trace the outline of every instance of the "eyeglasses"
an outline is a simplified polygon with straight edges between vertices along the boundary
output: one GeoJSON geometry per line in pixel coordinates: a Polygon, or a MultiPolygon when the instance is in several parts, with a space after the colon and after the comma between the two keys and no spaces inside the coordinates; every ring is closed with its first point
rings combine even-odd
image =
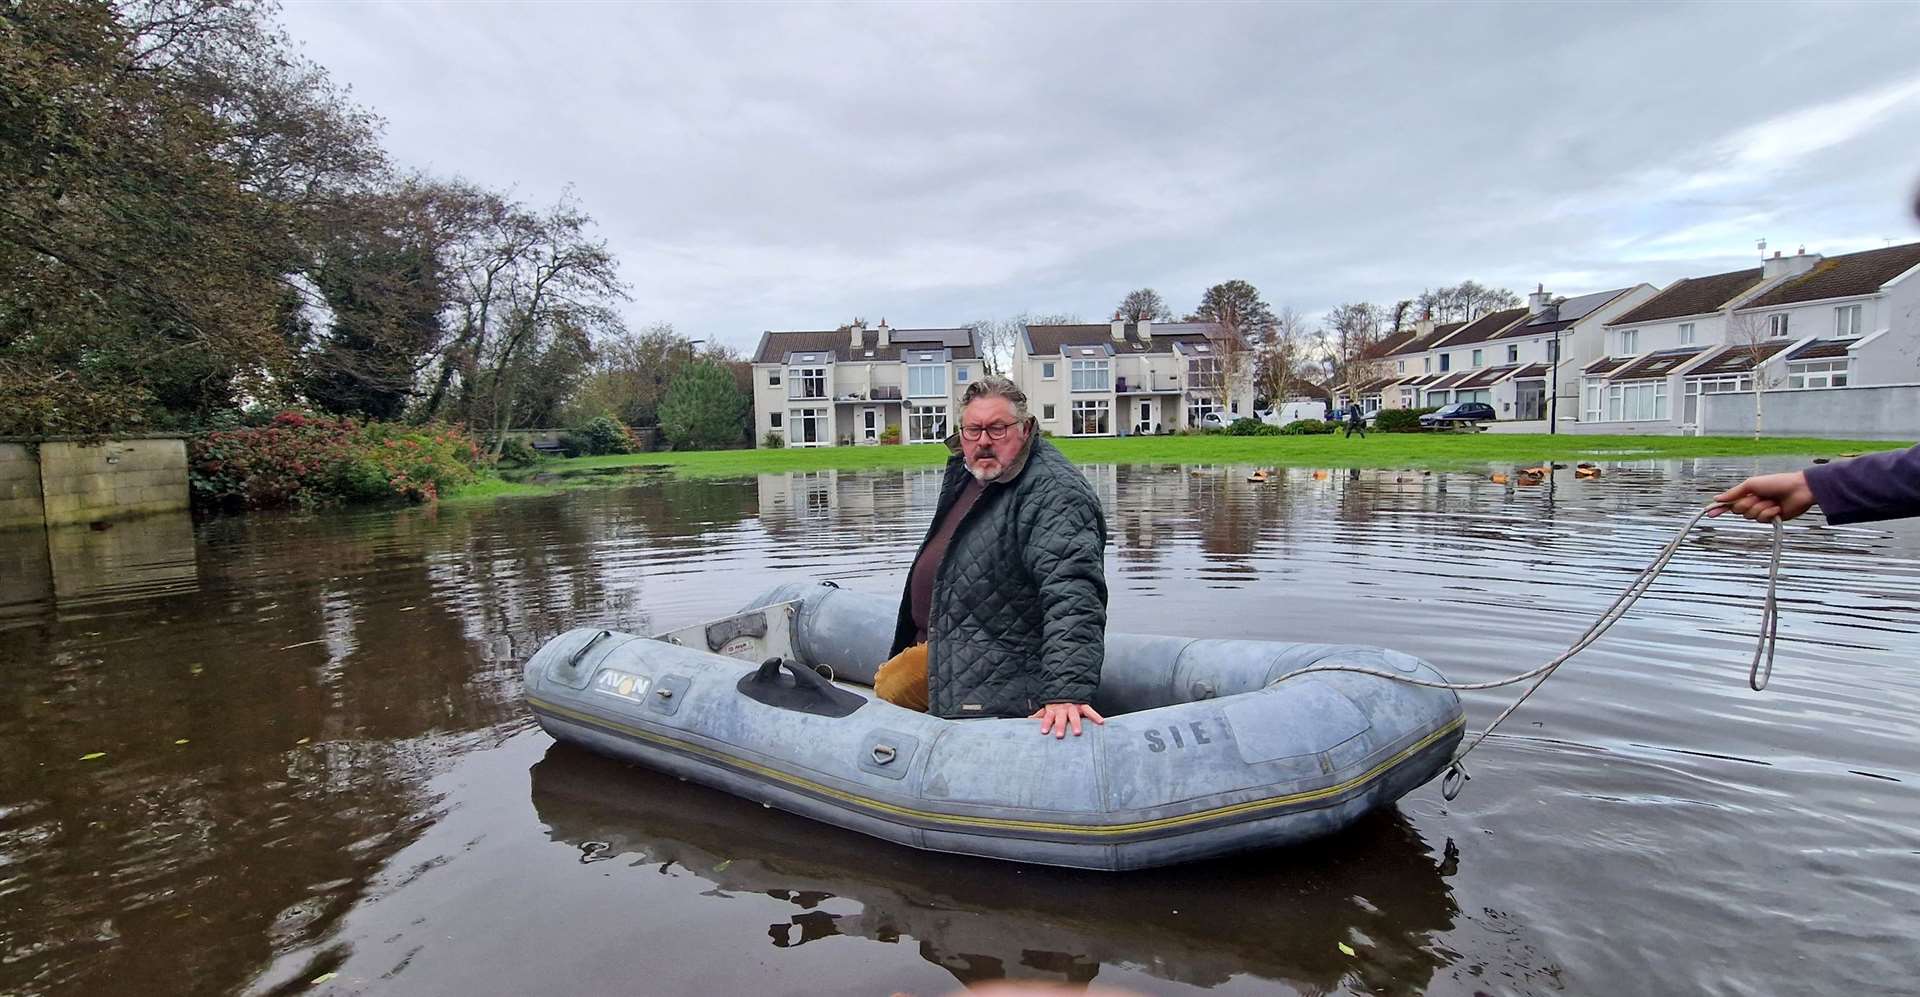
{"type": "Polygon", "coordinates": [[[962,438],[971,441],[978,441],[983,437],[990,441],[997,442],[1005,440],[1010,431],[1019,423],[999,423],[988,426],[963,426],[960,431],[962,438]]]}

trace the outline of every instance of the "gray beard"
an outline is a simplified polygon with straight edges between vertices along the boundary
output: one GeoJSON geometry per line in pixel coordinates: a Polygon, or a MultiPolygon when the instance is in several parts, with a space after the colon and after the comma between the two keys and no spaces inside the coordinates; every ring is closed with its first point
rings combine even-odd
{"type": "Polygon", "coordinates": [[[978,482],[984,484],[994,481],[1004,471],[1004,467],[988,472],[969,462],[966,466],[968,470],[978,482]]]}

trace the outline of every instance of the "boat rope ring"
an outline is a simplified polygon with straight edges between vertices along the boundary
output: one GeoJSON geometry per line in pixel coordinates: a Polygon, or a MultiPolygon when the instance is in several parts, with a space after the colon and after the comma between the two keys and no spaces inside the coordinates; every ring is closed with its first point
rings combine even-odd
{"type": "Polygon", "coordinates": [[[871,750],[871,756],[876,765],[886,765],[895,760],[897,753],[893,746],[885,744],[876,744],[871,750]]]}
{"type": "Polygon", "coordinates": [[[830,682],[834,681],[836,677],[832,666],[824,663],[820,663],[812,666],[814,671],[823,678],[830,682]]]}
{"type": "Polygon", "coordinates": [[[1442,778],[1441,790],[1444,800],[1453,801],[1459,794],[1471,777],[1461,761],[1456,759],[1449,766],[1442,778]]]}

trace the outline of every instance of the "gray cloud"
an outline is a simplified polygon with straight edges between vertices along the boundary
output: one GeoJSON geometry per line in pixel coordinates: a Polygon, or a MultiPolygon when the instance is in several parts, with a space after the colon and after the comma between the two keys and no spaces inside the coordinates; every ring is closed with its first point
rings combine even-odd
{"type": "Polygon", "coordinates": [[[1917,237],[1906,208],[1920,166],[1920,74],[1910,57],[1920,9],[1909,5],[1626,6],[826,6],[392,5],[290,3],[283,16],[291,34],[388,121],[387,146],[403,164],[515,190],[528,202],[548,202],[570,183],[616,249],[633,288],[632,321],[669,320],[690,334],[747,347],[763,328],[823,327],[856,314],[927,326],[1034,309],[1102,318],[1128,288],[1149,284],[1186,309],[1210,282],[1251,279],[1273,303],[1315,313],[1345,299],[1387,300],[1465,278],[1570,293],[1738,266],[1752,259],[1754,239],[1834,253],[1917,237]]]}

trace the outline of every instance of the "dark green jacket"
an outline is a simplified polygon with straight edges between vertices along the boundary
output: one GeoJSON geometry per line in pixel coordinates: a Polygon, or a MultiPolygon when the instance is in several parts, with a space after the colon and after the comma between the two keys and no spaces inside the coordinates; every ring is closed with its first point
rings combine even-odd
{"type": "MultiPolygon", "coordinates": [[[[952,538],[936,574],[928,621],[930,714],[949,718],[1026,717],[1048,702],[1090,703],[1098,686],[1103,659],[1107,592],[1104,577],[1105,519],[1089,483],[1057,449],[1040,436],[1030,420],[1028,445],[1000,479],[988,484],[952,538]]],[[[947,466],[929,538],[958,497],[970,474],[957,450],[947,466]]],[[[893,652],[904,650],[915,637],[909,593],[903,590],[893,652]]]]}

